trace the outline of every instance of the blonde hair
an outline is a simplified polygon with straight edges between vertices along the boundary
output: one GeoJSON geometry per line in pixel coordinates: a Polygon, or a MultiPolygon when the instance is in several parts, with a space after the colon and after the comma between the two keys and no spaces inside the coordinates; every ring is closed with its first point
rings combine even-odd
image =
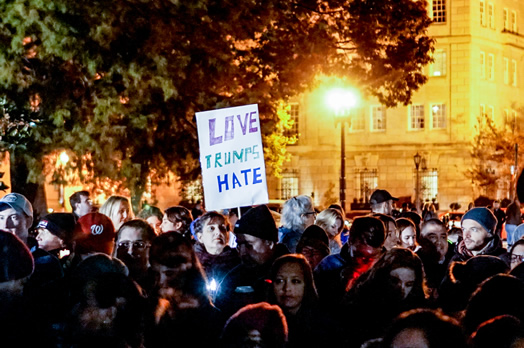
{"type": "Polygon", "coordinates": [[[126,204],[129,209],[129,213],[131,218],[132,212],[130,204],[128,198],[122,196],[114,195],[113,195],[108,198],[100,208],[99,213],[103,214],[112,219],[112,215],[120,208],[120,204],[126,204]]]}
{"type": "MultiPolygon", "coordinates": [[[[340,233],[342,230],[344,226],[344,220],[341,213],[336,209],[332,208],[328,208],[320,212],[317,217],[315,221],[315,225],[317,225],[321,227],[327,232],[327,228],[335,224],[338,218],[341,222],[341,226],[337,232],[340,233]]],[[[330,238],[333,236],[329,236],[330,238]]]]}

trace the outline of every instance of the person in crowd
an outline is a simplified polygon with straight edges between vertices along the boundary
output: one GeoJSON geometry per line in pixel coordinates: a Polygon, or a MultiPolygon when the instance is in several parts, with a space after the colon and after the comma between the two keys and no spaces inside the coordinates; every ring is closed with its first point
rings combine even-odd
{"type": "Polygon", "coordinates": [[[228,210],[228,218],[231,226],[234,226],[236,223],[240,218],[242,216],[250,209],[251,209],[251,206],[243,206],[245,207],[240,207],[240,217],[238,208],[232,208],[228,210]]]}
{"type": "Polygon", "coordinates": [[[304,230],[310,225],[314,224],[317,213],[314,208],[313,203],[310,197],[305,195],[299,195],[287,200],[283,205],[281,220],[282,226],[278,229],[279,242],[283,244],[288,248],[290,252],[296,252],[296,246],[304,230]]]}
{"type": "Polygon", "coordinates": [[[424,222],[421,216],[415,211],[404,211],[399,214],[398,218],[402,217],[410,219],[414,224],[416,228],[417,239],[419,235],[420,237],[420,232],[421,224],[424,222]]]}
{"type": "Polygon", "coordinates": [[[330,254],[330,249],[328,245],[329,241],[326,232],[319,226],[315,225],[311,225],[305,229],[297,245],[296,251],[300,254],[304,255],[308,262],[313,270],[323,258],[330,254]]]}
{"type": "Polygon", "coordinates": [[[287,347],[288,329],[286,319],[282,311],[277,305],[270,305],[267,301],[254,304],[246,305],[229,318],[221,334],[219,346],[223,348],[245,348],[252,347],[283,348],[287,347]]]}
{"type": "Polygon", "coordinates": [[[165,210],[161,226],[162,233],[173,231],[182,234],[186,238],[191,239],[191,235],[190,226],[193,220],[192,213],[186,208],[182,206],[173,206],[165,210]]]}
{"type": "Polygon", "coordinates": [[[146,324],[145,347],[203,347],[216,344],[226,319],[212,303],[208,289],[205,273],[193,249],[191,241],[176,232],[165,232],[153,240],[150,250],[149,258],[152,270],[156,276],[156,282],[152,293],[149,298],[149,308],[146,324]]]}
{"type": "MultiPolygon", "coordinates": [[[[200,225],[196,230],[198,230],[197,236],[198,240],[194,245],[194,249],[199,260],[203,267],[211,286],[215,288],[216,285],[221,283],[224,277],[235,267],[240,264],[240,258],[237,250],[228,246],[230,225],[228,219],[223,215],[215,211],[208,211],[199,217],[196,223],[200,225]]],[[[215,295],[213,290],[212,297],[215,295]]]]}
{"type": "Polygon", "coordinates": [[[228,317],[245,305],[259,302],[265,299],[270,287],[269,277],[271,265],[275,259],[290,252],[285,245],[278,243],[278,231],[273,217],[267,205],[259,205],[249,210],[235,225],[234,232],[237,237],[237,247],[241,260],[241,264],[231,270],[218,287],[216,304],[228,317]]]}
{"type": "Polygon", "coordinates": [[[439,288],[439,292],[438,305],[447,313],[454,316],[458,316],[458,313],[466,308],[467,303],[472,294],[482,282],[492,276],[499,274],[507,273],[510,269],[503,260],[495,256],[487,255],[479,255],[462,262],[458,261],[451,264],[449,268],[448,273],[442,282],[439,288]]]}
{"type": "Polygon", "coordinates": [[[486,321],[494,318],[500,315],[512,315],[521,321],[524,320],[524,298],[522,295],[524,292],[524,282],[514,276],[506,274],[497,274],[484,281],[477,289],[469,300],[462,322],[464,331],[468,337],[478,329],[479,325],[486,321]]]}
{"type": "Polygon", "coordinates": [[[150,224],[143,220],[139,219],[135,219],[124,223],[117,232],[115,240],[115,245],[113,251],[113,256],[121,260],[128,267],[130,277],[138,283],[143,288],[149,290],[149,275],[148,271],[149,267],[149,250],[156,234],[150,224]]]}
{"type": "Polygon", "coordinates": [[[161,226],[163,219],[163,213],[158,207],[154,206],[147,206],[140,211],[137,216],[140,219],[142,219],[149,223],[149,224],[154,230],[158,236],[161,232],[161,226]]]}
{"type": "Polygon", "coordinates": [[[320,298],[323,304],[326,308],[330,309],[339,304],[344,295],[351,287],[356,278],[366,271],[376,262],[383,252],[383,246],[385,239],[385,227],[381,220],[375,217],[369,216],[359,217],[354,220],[350,230],[350,238],[339,254],[332,254],[323,259],[317,266],[314,271],[315,281],[320,298]]]}
{"type": "Polygon", "coordinates": [[[482,323],[474,333],[470,336],[469,340],[471,348],[490,348],[494,347],[503,348],[511,348],[524,347],[524,326],[521,320],[511,315],[501,315],[493,318],[482,323]]]}
{"type": "Polygon", "coordinates": [[[384,243],[384,249],[389,250],[395,247],[399,246],[400,241],[400,237],[398,227],[395,220],[392,216],[378,213],[373,214],[373,216],[379,218],[383,222],[386,229],[386,239],[384,243]]]}
{"type": "Polygon", "coordinates": [[[497,220],[497,223],[495,232],[498,237],[501,238],[501,231],[506,219],[506,214],[501,208],[501,201],[497,199],[493,201],[493,205],[492,210],[497,220]]]}
{"type": "Polygon", "coordinates": [[[518,239],[513,245],[510,249],[508,256],[510,268],[513,269],[524,261],[524,239],[518,239]]]}
{"type": "Polygon", "coordinates": [[[30,251],[23,241],[14,234],[9,231],[0,230],[0,275],[0,320],[2,335],[2,346],[8,347],[29,346],[36,343],[31,340],[33,337],[27,331],[31,324],[29,320],[31,312],[24,291],[24,287],[34,270],[34,261],[30,251]]]}
{"type": "Polygon", "coordinates": [[[451,244],[450,247],[452,246],[455,247],[463,240],[463,233],[461,228],[455,227],[453,227],[449,230],[448,235],[448,243],[451,244]]]}
{"type": "Polygon", "coordinates": [[[71,262],[66,266],[69,270],[74,269],[78,263],[94,253],[103,253],[107,255],[112,255],[116,233],[112,222],[106,215],[99,213],[89,213],[80,218],[77,222],[73,234],[73,254],[70,258],[71,262]]]}
{"type": "Polygon", "coordinates": [[[337,323],[333,320],[326,316],[319,305],[317,292],[314,284],[312,270],[306,258],[299,254],[290,254],[279,257],[273,264],[271,270],[271,279],[273,287],[269,294],[269,302],[280,306],[284,313],[288,324],[289,338],[287,347],[324,346],[331,346],[338,343],[337,338],[341,335],[337,331],[337,323]]]}
{"type": "Polygon", "coordinates": [[[420,248],[416,252],[423,262],[426,278],[426,285],[430,294],[432,299],[436,300],[438,296],[438,288],[444,277],[446,276],[449,263],[454,254],[454,250],[449,247],[447,229],[445,225],[442,221],[435,219],[431,219],[422,224],[419,241],[420,248]]]}
{"type": "Polygon", "coordinates": [[[131,207],[128,198],[121,196],[113,195],[108,198],[100,208],[99,213],[103,214],[110,218],[113,224],[115,231],[119,229],[122,225],[124,223],[132,219],[133,218],[132,213],[131,207]]]}
{"type": "Polygon", "coordinates": [[[384,336],[381,347],[402,348],[411,347],[439,348],[443,347],[466,348],[468,347],[466,339],[457,320],[451,317],[444,315],[439,311],[428,309],[415,309],[401,314],[387,330],[384,336]]]}
{"type": "Polygon", "coordinates": [[[465,213],[461,221],[461,225],[463,232],[463,240],[458,245],[453,256],[452,261],[464,261],[471,257],[478,255],[484,255],[503,256],[507,251],[503,247],[500,239],[495,232],[497,220],[493,213],[488,208],[482,207],[476,207],[465,213]]]}
{"type": "Polygon", "coordinates": [[[438,215],[436,211],[435,203],[428,201],[424,203],[422,214],[422,220],[425,221],[432,219],[438,219],[438,215]]]}
{"type": "Polygon", "coordinates": [[[396,218],[396,223],[399,233],[399,245],[403,247],[414,251],[417,246],[417,241],[416,228],[414,223],[410,219],[406,218],[396,218]]]}
{"type": "Polygon", "coordinates": [[[507,247],[510,248],[520,237],[515,236],[515,231],[517,227],[522,223],[522,215],[520,209],[520,204],[519,200],[515,200],[509,204],[506,210],[505,223],[505,229],[507,237],[507,247]]]}
{"type": "Polygon", "coordinates": [[[329,246],[332,253],[339,253],[341,249],[342,245],[340,237],[344,226],[343,217],[340,211],[331,207],[320,212],[316,218],[315,224],[321,227],[325,232],[328,236],[329,240],[329,246]]]}
{"type": "Polygon", "coordinates": [[[72,210],[76,221],[81,217],[91,212],[93,208],[92,201],[90,197],[90,193],[84,190],[82,191],[78,191],[72,194],[69,199],[72,210]]]}
{"type": "Polygon", "coordinates": [[[202,215],[205,211],[204,209],[202,200],[197,200],[196,204],[195,205],[191,211],[192,218],[195,219],[196,219],[202,215]]]}
{"type": "Polygon", "coordinates": [[[69,213],[52,213],[47,215],[39,221],[36,227],[37,234],[36,238],[39,248],[46,251],[60,259],[67,255],[72,251],[72,247],[71,243],[76,221],[74,215],[69,213]]]}
{"type": "Polygon", "coordinates": [[[345,323],[343,327],[352,327],[352,333],[347,344],[351,347],[358,347],[367,340],[382,337],[383,329],[389,325],[395,317],[404,311],[427,306],[424,279],[424,273],[422,263],[418,256],[411,250],[403,248],[393,248],[385,253],[371,268],[360,276],[355,282],[344,298],[342,319],[345,323]]]}
{"type": "Polygon", "coordinates": [[[331,204],[328,208],[330,208],[338,210],[343,218],[343,223],[342,232],[340,233],[340,237],[341,245],[344,245],[347,241],[349,237],[349,232],[348,225],[346,219],[346,215],[345,211],[340,204],[333,203],[335,204],[331,204]]]}
{"type": "Polygon", "coordinates": [[[122,262],[104,254],[94,254],[83,260],[73,272],[71,280],[71,306],[67,317],[64,342],[67,346],[76,347],[143,347],[143,325],[145,305],[145,299],[141,294],[139,288],[127,275],[128,270],[122,262]]]}
{"type": "Polygon", "coordinates": [[[29,229],[31,228],[33,221],[33,209],[31,204],[24,195],[16,193],[10,193],[0,198],[0,229],[3,230],[8,231],[20,238],[29,248],[35,247],[37,244],[36,240],[29,235],[29,229]]]}
{"type": "Polygon", "coordinates": [[[398,201],[398,198],[392,196],[389,192],[385,190],[377,189],[372,194],[370,198],[370,204],[372,213],[379,213],[387,215],[392,215],[394,201],[398,201]]]}

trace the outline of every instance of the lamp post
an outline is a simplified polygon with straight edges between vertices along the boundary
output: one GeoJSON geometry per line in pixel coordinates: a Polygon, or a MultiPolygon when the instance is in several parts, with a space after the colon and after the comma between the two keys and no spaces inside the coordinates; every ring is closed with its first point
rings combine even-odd
{"type": "Polygon", "coordinates": [[[69,160],[69,157],[66,152],[67,151],[63,151],[59,156],[57,163],[58,164],[59,180],[59,203],[62,208],[66,207],[65,206],[64,189],[65,191],[65,167],[69,160]]]}
{"type": "Polygon", "coordinates": [[[416,172],[415,194],[415,206],[418,214],[421,214],[420,207],[420,175],[419,171],[420,165],[422,158],[417,152],[414,156],[414,161],[416,172]]]}
{"type": "Polygon", "coordinates": [[[326,98],[328,105],[333,111],[336,119],[341,124],[340,137],[340,159],[341,157],[340,166],[339,191],[339,197],[341,206],[345,212],[346,206],[346,186],[345,169],[346,165],[345,160],[345,122],[351,123],[350,114],[351,108],[355,106],[358,100],[357,93],[350,89],[334,88],[329,91],[326,98]]]}

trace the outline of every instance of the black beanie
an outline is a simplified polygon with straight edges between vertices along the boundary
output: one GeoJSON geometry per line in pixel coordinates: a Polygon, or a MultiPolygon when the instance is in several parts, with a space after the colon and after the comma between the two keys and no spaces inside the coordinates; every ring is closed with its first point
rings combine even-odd
{"type": "Polygon", "coordinates": [[[296,250],[297,252],[301,252],[304,247],[308,246],[312,247],[326,255],[330,255],[329,243],[329,239],[324,229],[319,226],[315,225],[311,225],[305,229],[297,245],[296,250]]]}
{"type": "Polygon", "coordinates": [[[278,230],[274,219],[269,209],[266,205],[259,205],[251,209],[236,222],[234,229],[234,234],[247,234],[265,240],[276,242],[278,242],[278,230]]]}
{"type": "Polygon", "coordinates": [[[70,213],[52,213],[47,215],[38,222],[37,228],[45,228],[54,235],[61,239],[65,242],[68,242],[72,237],[73,232],[75,228],[76,221],[74,215],[70,213]]]}
{"type": "Polygon", "coordinates": [[[0,231],[0,283],[24,278],[32,274],[34,269],[34,261],[30,251],[22,241],[12,233],[5,231],[0,231]]]}

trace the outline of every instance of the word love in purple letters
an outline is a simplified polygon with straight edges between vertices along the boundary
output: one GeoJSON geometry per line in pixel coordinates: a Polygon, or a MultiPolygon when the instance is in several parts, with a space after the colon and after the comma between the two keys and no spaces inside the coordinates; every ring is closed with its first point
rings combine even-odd
{"type": "MultiPolygon", "coordinates": [[[[216,118],[209,119],[210,146],[216,145],[226,141],[233,140],[235,136],[235,115],[225,117],[225,128],[224,135],[216,136],[216,118]]],[[[256,117],[257,111],[252,111],[254,112],[246,113],[242,120],[241,115],[237,115],[236,118],[244,136],[245,135],[248,130],[250,134],[258,132],[258,128],[256,126],[256,117]]]]}

